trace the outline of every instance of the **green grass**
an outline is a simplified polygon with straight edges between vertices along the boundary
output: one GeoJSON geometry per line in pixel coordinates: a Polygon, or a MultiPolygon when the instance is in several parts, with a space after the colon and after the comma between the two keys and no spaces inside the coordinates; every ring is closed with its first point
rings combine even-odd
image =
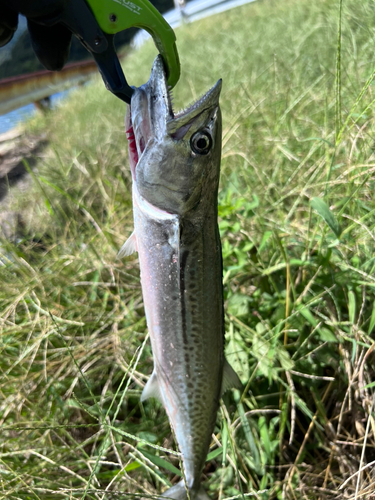
{"type": "MultiPolygon", "coordinates": [[[[375,53],[375,11],[373,1],[343,0],[340,32],[340,1],[324,0],[264,0],[177,29],[183,74],[175,92],[175,107],[186,105],[222,77],[223,145],[219,214],[223,249],[228,358],[243,379],[244,393],[226,394],[219,413],[210,458],[203,475],[204,487],[216,500],[246,495],[258,499],[303,499],[370,498],[375,486],[374,466],[364,467],[375,460],[374,380],[375,282],[375,132],[373,116],[375,53]]],[[[47,132],[50,145],[38,162],[31,191],[21,196],[14,187],[14,207],[23,211],[28,232],[17,245],[4,243],[7,257],[0,269],[0,425],[0,498],[19,499],[128,498],[158,494],[178,478],[179,459],[164,409],[155,401],[140,404],[140,393],[152,368],[136,258],[116,262],[116,253],[132,230],[131,183],[123,123],[125,106],[107,92],[98,76],[97,82],[75,92],[67,103],[49,115],[27,124],[29,132],[47,132]]],[[[124,61],[123,65],[130,84],[146,82],[156,52],[150,43],[124,61]]]]}

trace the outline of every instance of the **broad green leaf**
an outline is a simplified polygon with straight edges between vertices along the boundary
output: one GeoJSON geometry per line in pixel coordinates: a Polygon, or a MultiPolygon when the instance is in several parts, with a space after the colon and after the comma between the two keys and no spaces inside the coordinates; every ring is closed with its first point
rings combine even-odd
{"type": "Polygon", "coordinates": [[[310,203],[311,205],[325,221],[332,231],[333,231],[337,238],[339,238],[341,233],[341,229],[339,224],[334,215],[326,203],[319,197],[314,197],[310,203]]]}
{"type": "Polygon", "coordinates": [[[102,412],[98,404],[96,402],[95,404],[90,406],[82,402],[77,399],[73,399],[71,398],[67,400],[67,406],[81,409],[85,411],[91,415],[98,415],[102,412]]]}
{"type": "Polygon", "coordinates": [[[247,381],[250,375],[249,366],[249,358],[248,354],[244,348],[240,343],[236,341],[235,336],[230,340],[225,352],[226,358],[243,383],[247,381]]]}
{"type": "Polygon", "coordinates": [[[258,322],[256,325],[256,331],[260,336],[265,334],[267,332],[267,328],[266,327],[262,322],[258,322]]]}
{"type": "Polygon", "coordinates": [[[259,485],[259,489],[262,490],[266,489],[266,488],[268,484],[269,476],[270,475],[266,474],[262,477],[261,481],[259,485]]]}
{"type": "Polygon", "coordinates": [[[129,472],[133,470],[137,469],[142,466],[137,462],[135,461],[127,465],[124,470],[127,472],[129,472]]]}
{"type": "MultiPolygon", "coordinates": [[[[336,337],[328,328],[324,327],[321,327],[317,329],[317,331],[322,341],[332,342],[336,342],[338,341],[336,337]]],[[[300,314],[315,328],[318,324],[318,322],[315,318],[307,306],[301,305],[299,309],[300,314]]]]}
{"type": "Polygon", "coordinates": [[[230,297],[229,296],[227,308],[228,313],[236,317],[247,316],[249,313],[249,305],[251,301],[250,297],[246,295],[236,293],[230,297]]]}
{"type": "Polygon", "coordinates": [[[260,416],[262,417],[259,417],[259,429],[261,441],[268,460],[271,460],[271,445],[269,437],[266,418],[264,416],[260,416]]]}
{"type": "Polygon", "coordinates": [[[220,447],[211,452],[207,455],[206,462],[210,461],[219,456],[223,453],[223,449],[224,448],[220,447]]]}
{"type": "Polygon", "coordinates": [[[82,407],[84,407],[83,403],[80,404],[79,405],[77,401],[71,398],[69,398],[66,402],[66,406],[69,407],[77,408],[82,409],[82,407]]]}
{"type": "Polygon", "coordinates": [[[302,316],[314,327],[318,324],[318,322],[315,318],[307,306],[302,306],[299,311],[302,316]]]}
{"type": "Polygon", "coordinates": [[[290,357],[289,353],[286,350],[286,349],[281,346],[278,346],[277,351],[277,357],[281,366],[284,370],[289,370],[293,368],[294,364],[290,357]]]}
{"type": "Polygon", "coordinates": [[[319,334],[321,340],[325,342],[338,342],[338,341],[337,337],[327,328],[323,327],[317,330],[319,334]]]}
{"type": "Polygon", "coordinates": [[[157,466],[165,469],[181,477],[182,477],[182,472],[169,462],[160,457],[154,455],[149,452],[144,450],[144,449],[139,447],[138,450],[147,458],[153,463],[157,466]]]}
{"type": "Polygon", "coordinates": [[[263,235],[258,251],[260,254],[262,251],[266,246],[269,239],[272,235],[272,231],[266,231],[263,235]]]}
{"type": "Polygon", "coordinates": [[[253,201],[244,203],[244,209],[248,212],[252,211],[253,209],[258,207],[259,205],[259,199],[257,195],[255,194],[253,194],[253,201]]]}
{"type": "Polygon", "coordinates": [[[145,441],[151,443],[157,443],[158,439],[157,435],[151,432],[147,431],[142,431],[138,433],[139,438],[140,438],[145,441]]]}
{"type": "Polygon", "coordinates": [[[239,391],[235,391],[235,397],[237,404],[237,408],[241,421],[242,427],[247,443],[249,447],[251,458],[253,462],[253,469],[259,474],[263,474],[263,468],[260,461],[260,457],[258,449],[256,445],[251,427],[248,419],[245,413],[243,405],[240,400],[239,391]]]}
{"type": "Polygon", "coordinates": [[[349,300],[348,306],[349,316],[349,320],[353,325],[355,321],[356,307],[356,298],[354,292],[351,290],[349,290],[348,295],[348,302],[349,300]]]}

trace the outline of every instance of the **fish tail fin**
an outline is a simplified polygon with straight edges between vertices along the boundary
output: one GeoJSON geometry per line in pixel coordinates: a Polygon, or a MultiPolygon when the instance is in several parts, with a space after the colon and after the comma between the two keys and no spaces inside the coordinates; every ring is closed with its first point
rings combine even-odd
{"type": "MultiPolygon", "coordinates": [[[[173,500],[188,500],[186,486],[183,480],[178,483],[163,493],[162,497],[166,499],[173,500]]],[[[190,493],[190,500],[211,500],[205,491],[201,487],[198,493],[190,493]]]]}
{"type": "Polygon", "coordinates": [[[203,489],[202,487],[201,487],[196,498],[196,500],[211,500],[209,496],[207,494],[203,489]]]}

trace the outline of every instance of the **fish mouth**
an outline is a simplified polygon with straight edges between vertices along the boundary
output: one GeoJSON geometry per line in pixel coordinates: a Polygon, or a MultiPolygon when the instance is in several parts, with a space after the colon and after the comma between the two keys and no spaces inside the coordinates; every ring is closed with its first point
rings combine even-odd
{"type": "Polygon", "coordinates": [[[128,141],[130,166],[133,179],[136,180],[136,167],[148,145],[152,141],[163,141],[167,133],[174,141],[183,138],[193,122],[206,110],[214,106],[218,106],[218,102],[222,84],[221,79],[204,95],[184,109],[176,113],[173,109],[172,102],[172,95],[168,87],[165,66],[160,53],[155,59],[149,81],[140,87],[135,89],[125,117],[125,130],[128,141]]]}

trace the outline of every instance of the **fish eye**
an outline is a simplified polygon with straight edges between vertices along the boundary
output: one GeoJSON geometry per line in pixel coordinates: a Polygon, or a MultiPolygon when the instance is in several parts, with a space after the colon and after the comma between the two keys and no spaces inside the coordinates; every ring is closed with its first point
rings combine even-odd
{"type": "Polygon", "coordinates": [[[194,153],[201,155],[204,155],[208,154],[212,146],[212,139],[210,135],[206,132],[201,131],[196,133],[192,136],[190,141],[191,147],[194,153]]]}

